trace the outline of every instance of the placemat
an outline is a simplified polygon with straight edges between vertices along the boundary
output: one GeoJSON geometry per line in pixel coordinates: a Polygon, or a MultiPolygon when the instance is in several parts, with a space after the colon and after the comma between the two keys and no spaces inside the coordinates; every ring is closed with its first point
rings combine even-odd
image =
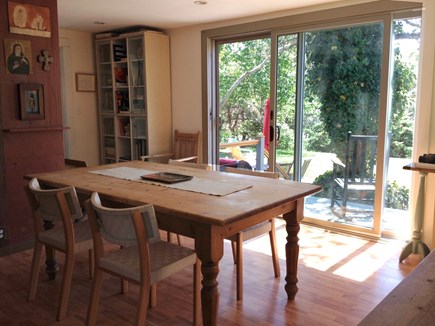
{"type": "Polygon", "coordinates": [[[91,173],[138,182],[156,185],[176,189],[184,190],[198,193],[202,193],[217,196],[223,196],[245,189],[252,187],[252,185],[247,183],[238,182],[233,179],[229,180],[228,182],[205,179],[195,176],[191,180],[173,184],[167,184],[140,179],[140,175],[152,174],[158,172],[165,172],[163,171],[154,171],[128,167],[117,167],[112,169],[97,170],[89,171],[91,173]]]}

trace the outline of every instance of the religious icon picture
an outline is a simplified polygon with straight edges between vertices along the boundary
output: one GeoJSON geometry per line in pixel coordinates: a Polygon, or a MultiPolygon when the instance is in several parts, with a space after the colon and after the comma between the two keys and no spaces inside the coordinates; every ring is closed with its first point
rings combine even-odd
{"type": "Polygon", "coordinates": [[[49,8],[10,1],[8,1],[8,8],[9,30],[12,33],[30,35],[50,38],[51,36],[50,13],[49,8]]]}
{"type": "Polygon", "coordinates": [[[11,74],[23,74],[25,75],[33,73],[31,44],[29,40],[4,39],[4,43],[6,64],[7,72],[11,74]]]}
{"type": "Polygon", "coordinates": [[[19,84],[20,102],[21,120],[41,120],[45,118],[44,109],[44,102],[43,85],[37,84],[19,84]]]}

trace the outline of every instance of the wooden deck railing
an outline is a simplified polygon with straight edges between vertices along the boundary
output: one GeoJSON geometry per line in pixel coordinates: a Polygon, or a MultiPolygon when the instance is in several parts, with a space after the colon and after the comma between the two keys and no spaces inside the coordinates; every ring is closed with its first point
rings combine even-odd
{"type": "MultiPolygon", "coordinates": [[[[264,136],[263,135],[256,137],[256,139],[241,141],[226,143],[221,143],[219,146],[220,149],[224,149],[228,148],[232,149],[249,146],[256,146],[256,164],[255,169],[259,171],[263,171],[265,169],[264,158],[269,158],[269,153],[264,147],[264,136]]],[[[287,172],[280,164],[276,163],[275,166],[275,170],[284,178],[290,180],[291,178],[289,172],[291,165],[288,168],[287,172]]],[[[235,159],[241,160],[243,158],[236,155],[235,159]]]]}

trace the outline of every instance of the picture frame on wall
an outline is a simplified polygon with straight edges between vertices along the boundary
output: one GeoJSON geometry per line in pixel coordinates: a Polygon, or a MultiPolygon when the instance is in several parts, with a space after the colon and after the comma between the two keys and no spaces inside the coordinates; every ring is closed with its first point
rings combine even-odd
{"type": "Polygon", "coordinates": [[[20,114],[21,120],[42,120],[45,118],[44,101],[43,84],[25,84],[21,83],[23,84],[19,84],[20,104],[20,114]]]}
{"type": "Polygon", "coordinates": [[[51,36],[50,9],[46,7],[33,5],[11,1],[8,1],[8,15],[9,29],[10,33],[29,35],[50,38],[51,36]]]}
{"type": "Polygon", "coordinates": [[[27,40],[10,39],[4,38],[4,49],[5,53],[6,69],[7,73],[12,74],[21,74],[25,75],[32,74],[33,72],[32,55],[31,42],[27,40]]]}
{"type": "Polygon", "coordinates": [[[76,91],[83,92],[95,92],[95,76],[92,74],[80,73],[76,73],[76,91]]]}

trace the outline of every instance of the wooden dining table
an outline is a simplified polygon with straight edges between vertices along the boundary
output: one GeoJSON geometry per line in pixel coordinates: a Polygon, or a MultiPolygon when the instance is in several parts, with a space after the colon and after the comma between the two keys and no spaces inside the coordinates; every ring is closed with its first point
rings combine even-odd
{"type": "MultiPolygon", "coordinates": [[[[225,238],[247,228],[279,215],[283,216],[287,233],[285,290],[289,300],[294,300],[297,290],[297,275],[299,248],[298,241],[299,223],[303,220],[304,198],[321,190],[321,186],[285,180],[265,178],[214,171],[209,171],[171,165],[138,161],[131,161],[119,163],[27,175],[26,178],[36,177],[42,185],[54,187],[74,186],[81,199],[89,198],[92,192],[98,192],[102,199],[128,206],[134,206],[149,203],[154,205],[160,229],[176,233],[193,238],[196,252],[202,264],[201,271],[203,276],[201,295],[203,325],[216,325],[219,305],[219,291],[217,279],[219,272],[219,262],[223,256],[225,238]],[[181,189],[168,185],[113,176],[108,172],[128,169],[146,174],[152,172],[167,172],[193,176],[192,180],[184,182],[185,186],[199,184],[199,189],[181,189]],[[212,193],[216,189],[224,190],[222,194],[212,193]]],[[[180,183],[173,186],[184,186],[180,183]]]]}

